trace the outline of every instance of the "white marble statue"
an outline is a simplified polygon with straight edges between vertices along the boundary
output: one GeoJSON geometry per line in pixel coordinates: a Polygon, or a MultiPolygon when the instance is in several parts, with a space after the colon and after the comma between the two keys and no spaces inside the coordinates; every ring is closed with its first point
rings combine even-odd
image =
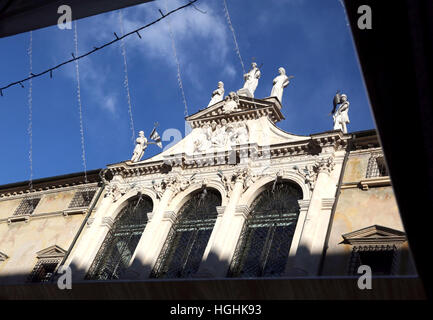
{"type": "Polygon", "coordinates": [[[254,97],[254,93],[258,85],[258,81],[261,75],[261,73],[255,62],[254,61],[251,65],[251,69],[248,73],[244,74],[244,80],[245,82],[243,88],[238,91],[238,94],[244,94],[245,90],[247,90],[251,96],[252,97],[254,97]]]}
{"type": "Polygon", "coordinates": [[[239,103],[239,99],[238,95],[234,92],[230,92],[228,96],[225,99],[224,107],[223,108],[223,112],[224,114],[228,114],[230,113],[238,110],[239,103]]]}
{"type": "Polygon", "coordinates": [[[136,162],[140,161],[143,156],[148,144],[147,138],[144,136],[144,132],[143,131],[139,131],[139,136],[136,140],[136,146],[135,146],[131,160],[132,162],[136,162]]]}
{"type": "Polygon", "coordinates": [[[349,116],[348,118],[349,102],[345,94],[343,94],[339,95],[338,92],[336,96],[334,99],[334,111],[333,109],[334,130],[340,130],[344,133],[347,133],[347,123],[350,123],[349,116]],[[341,104],[340,105],[336,111],[335,110],[337,104],[341,104]]]}
{"type": "Polygon", "coordinates": [[[290,82],[290,78],[294,77],[292,76],[289,78],[286,74],[285,68],[281,67],[278,69],[279,75],[273,79],[273,86],[271,92],[271,96],[277,97],[280,102],[282,102],[283,90],[290,82]]]}
{"type": "Polygon", "coordinates": [[[223,100],[225,90],[224,89],[224,83],[221,81],[218,82],[218,87],[217,89],[213,91],[211,99],[208,105],[208,107],[214,104],[223,100]]]}

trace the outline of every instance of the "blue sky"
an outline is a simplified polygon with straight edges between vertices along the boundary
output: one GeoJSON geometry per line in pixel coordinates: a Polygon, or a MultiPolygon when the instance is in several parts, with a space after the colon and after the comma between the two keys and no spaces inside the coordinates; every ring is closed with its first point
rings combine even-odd
{"type": "MultiPolygon", "coordinates": [[[[262,75],[254,97],[261,98],[269,96],[278,67],[283,66],[288,74],[296,76],[284,91],[282,111],[286,119],[276,125],[291,133],[302,135],[332,130],[332,117],[328,116],[332,106],[332,98],[338,88],[344,91],[350,100],[350,132],[375,128],[349,29],[340,0],[270,0],[266,1],[226,0],[244,64],[247,70],[253,58],[262,66],[262,75]]],[[[185,95],[190,115],[207,106],[211,94],[220,80],[224,82],[226,94],[243,86],[242,68],[234,46],[232,35],[224,15],[222,0],[199,0],[195,5],[206,14],[189,7],[169,17],[176,43],[185,95]]],[[[133,148],[124,79],[123,62],[119,43],[117,43],[79,61],[87,170],[95,169],[131,158],[133,148]]],[[[177,70],[166,19],[141,32],[142,39],[132,35],[125,40],[128,63],[129,82],[135,131],[144,130],[148,136],[156,120],[160,123],[158,130],[161,136],[166,129],[175,128],[184,133],[184,106],[177,79],[177,70]]],[[[51,80],[48,76],[33,79],[33,179],[82,171],[80,128],[74,64],[70,64],[55,71],[51,80]]],[[[0,151],[0,184],[29,180],[30,175],[28,121],[28,82],[23,89],[18,86],[5,90],[0,100],[0,151]]],[[[33,31],[33,72],[39,72],[70,58],[74,49],[73,30],[61,30],[54,26],[33,31]]],[[[0,87],[25,77],[29,71],[28,47],[29,33],[0,39],[0,87]]],[[[120,34],[118,11],[78,20],[79,53],[83,53],[114,38],[113,32],[120,34]]],[[[160,17],[159,8],[165,10],[165,0],[122,9],[125,33],[160,17]]],[[[174,9],[187,1],[167,0],[168,10],[174,9]]],[[[145,159],[161,151],[152,144],[146,151],[145,159]]]]}

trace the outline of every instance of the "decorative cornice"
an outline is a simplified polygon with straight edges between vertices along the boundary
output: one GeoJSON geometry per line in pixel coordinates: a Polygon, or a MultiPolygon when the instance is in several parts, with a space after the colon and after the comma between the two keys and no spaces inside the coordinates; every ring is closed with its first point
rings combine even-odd
{"type": "Polygon", "coordinates": [[[36,253],[38,259],[60,258],[62,257],[66,254],[66,250],[65,250],[60,247],[56,245],[53,245],[36,253]]]}
{"type": "Polygon", "coordinates": [[[32,189],[30,190],[28,182],[22,182],[5,185],[0,186],[0,199],[8,198],[16,196],[18,197],[26,195],[49,191],[55,192],[59,189],[67,188],[85,185],[87,186],[91,185],[96,184],[101,181],[99,174],[100,170],[93,170],[87,172],[87,179],[88,183],[86,185],[84,177],[84,173],[77,173],[60,176],[46,178],[34,180],[32,189]]]}
{"type": "Polygon", "coordinates": [[[362,189],[363,190],[367,190],[371,187],[378,187],[387,186],[391,186],[391,181],[389,176],[385,176],[381,177],[377,177],[364,179],[359,182],[359,184],[362,189]]]}
{"type": "Polygon", "coordinates": [[[372,226],[368,227],[348,233],[342,235],[343,239],[344,239],[343,243],[348,244],[359,246],[362,245],[375,245],[396,244],[400,244],[407,240],[405,233],[401,231],[377,225],[372,226]]]}
{"type": "Polygon", "coordinates": [[[79,182],[81,183],[76,183],[60,185],[42,188],[34,188],[31,193],[29,190],[23,191],[6,192],[0,193],[0,201],[11,200],[19,198],[26,198],[33,197],[37,198],[47,194],[63,192],[71,191],[71,190],[79,192],[79,191],[88,189],[89,188],[97,188],[97,182],[94,182],[86,184],[83,182],[79,182]]]}
{"type": "Polygon", "coordinates": [[[281,105],[273,100],[266,100],[250,98],[243,96],[239,96],[238,108],[228,113],[224,112],[225,101],[222,101],[210,107],[200,111],[186,118],[192,128],[196,128],[201,127],[214,121],[218,124],[224,119],[228,122],[244,121],[257,119],[263,117],[267,117],[274,123],[275,123],[284,119],[284,117],[280,110],[281,109],[281,105]]]}

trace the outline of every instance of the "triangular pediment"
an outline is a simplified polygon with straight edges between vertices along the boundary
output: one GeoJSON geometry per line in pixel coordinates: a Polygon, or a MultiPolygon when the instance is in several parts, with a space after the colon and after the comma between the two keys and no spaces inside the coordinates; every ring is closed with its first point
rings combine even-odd
{"type": "Polygon", "coordinates": [[[391,242],[395,243],[402,242],[406,241],[406,234],[402,231],[397,230],[378,225],[374,225],[369,227],[368,227],[355,231],[342,235],[343,239],[344,239],[343,243],[351,244],[354,245],[358,244],[387,243],[391,242]]]}
{"type": "Polygon", "coordinates": [[[272,97],[264,99],[256,99],[243,96],[237,96],[235,107],[228,107],[229,103],[233,103],[226,100],[221,101],[195,113],[186,118],[186,119],[190,124],[192,128],[202,127],[206,123],[210,123],[213,121],[220,123],[223,118],[228,122],[232,122],[255,119],[266,116],[274,123],[283,120],[284,116],[281,112],[281,105],[277,98],[272,97]]]}
{"type": "Polygon", "coordinates": [[[0,261],[4,261],[9,258],[7,255],[1,252],[0,253],[0,261]]]}
{"type": "Polygon", "coordinates": [[[56,245],[52,245],[54,246],[51,246],[38,252],[37,253],[37,257],[38,259],[45,258],[51,258],[64,257],[65,253],[66,255],[66,250],[65,250],[60,247],[56,245]]]}

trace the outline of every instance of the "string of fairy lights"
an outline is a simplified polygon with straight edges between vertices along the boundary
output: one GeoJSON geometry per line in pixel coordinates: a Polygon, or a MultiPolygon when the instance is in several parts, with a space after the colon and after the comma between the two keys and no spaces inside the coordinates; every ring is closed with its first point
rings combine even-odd
{"type": "Polygon", "coordinates": [[[72,53],[72,58],[59,64],[55,66],[38,73],[32,73],[27,77],[23,79],[16,81],[10,83],[4,86],[0,87],[0,96],[3,96],[5,90],[11,87],[20,85],[23,89],[24,87],[23,83],[31,79],[42,76],[42,75],[49,74],[51,79],[53,76],[53,71],[65,65],[88,56],[121,40],[132,35],[137,35],[141,39],[140,31],[141,31],[153,25],[166,18],[170,15],[189,6],[193,6],[195,9],[194,3],[199,0],[190,0],[187,4],[183,5],[164,14],[160,9],[161,17],[143,26],[133,30],[119,37],[114,31],[115,39],[91,50],[79,56],[72,53]]]}
{"type": "MultiPolygon", "coordinates": [[[[53,71],[69,63],[74,62],[75,66],[76,88],[80,132],[81,152],[81,157],[84,173],[84,177],[85,183],[88,183],[85,141],[83,117],[83,107],[81,91],[79,64],[79,60],[119,41],[123,60],[124,72],[124,79],[123,83],[125,89],[131,133],[131,139],[134,144],[135,140],[135,132],[132,108],[131,95],[129,86],[128,69],[126,50],[124,39],[131,35],[136,35],[142,40],[140,32],[141,31],[166,18],[170,15],[189,6],[191,6],[201,13],[206,15],[206,12],[197,8],[194,4],[197,0],[190,0],[189,2],[168,12],[167,1],[165,1],[166,14],[159,9],[161,17],[143,26],[124,34],[122,10],[119,10],[118,15],[120,30],[120,37],[114,32],[115,39],[80,55],[78,49],[78,40],[77,21],[74,22],[73,32],[74,50],[71,54],[73,58],[38,73],[33,73],[33,34],[30,30],[29,46],[27,50],[29,61],[29,74],[27,78],[12,82],[0,88],[0,96],[4,96],[4,90],[19,85],[24,88],[23,83],[28,81],[29,85],[28,90],[28,110],[29,114],[28,119],[29,153],[28,152],[30,170],[29,185],[29,189],[33,191],[33,102],[32,98],[33,90],[33,79],[48,74],[53,78],[53,71]]],[[[174,58],[176,63],[178,84],[182,95],[182,99],[184,106],[184,115],[188,117],[188,107],[181,75],[181,65],[177,51],[175,37],[169,19],[167,19],[167,24],[174,58]]],[[[234,29],[231,20],[226,1],[223,0],[224,14],[226,18],[228,26],[232,34],[235,50],[238,57],[244,73],[245,69],[234,29]]]]}
{"type": "MultiPolygon", "coordinates": [[[[128,113],[130,122],[131,136],[131,140],[134,145],[135,137],[135,131],[133,118],[132,111],[132,106],[129,86],[128,69],[127,62],[126,49],[124,39],[121,39],[120,43],[122,58],[123,56],[124,70],[124,87],[126,91],[126,94],[128,106],[128,113]]],[[[119,10],[118,15],[121,35],[125,34],[124,33],[123,22],[123,17],[122,12],[123,11],[119,10]]]]}

